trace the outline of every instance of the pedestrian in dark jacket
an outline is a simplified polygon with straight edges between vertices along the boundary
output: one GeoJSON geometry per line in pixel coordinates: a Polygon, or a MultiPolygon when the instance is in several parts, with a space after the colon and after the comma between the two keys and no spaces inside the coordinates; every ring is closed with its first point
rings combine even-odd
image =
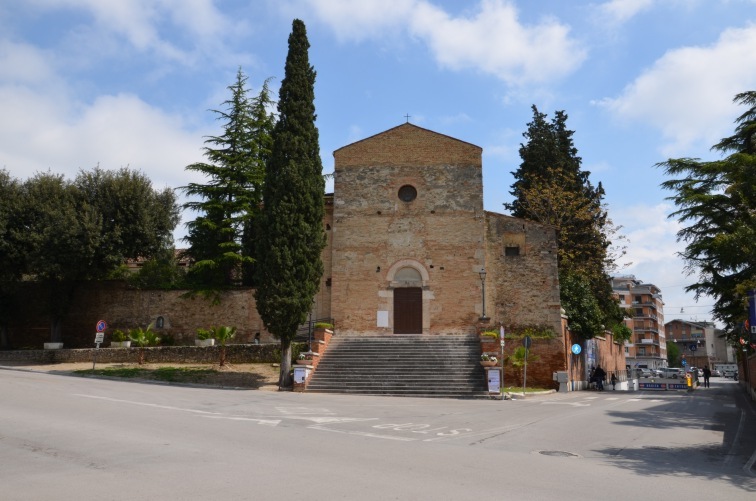
{"type": "Polygon", "coordinates": [[[703,370],[704,382],[704,387],[708,388],[710,387],[710,383],[711,371],[708,367],[709,366],[705,366],[703,370]]]}
{"type": "Polygon", "coordinates": [[[595,370],[594,373],[594,377],[596,381],[598,390],[602,391],[604,390],[603,383],[606,377],[606,372],[602,369],[600,365],[598,365],[595,370]]]}

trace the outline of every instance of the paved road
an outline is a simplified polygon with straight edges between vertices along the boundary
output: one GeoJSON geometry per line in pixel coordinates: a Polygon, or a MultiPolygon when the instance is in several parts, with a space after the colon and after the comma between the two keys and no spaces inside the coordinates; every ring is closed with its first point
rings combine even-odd
{"type": "Polygon", "coordinates": [[[756,433],[756,413],[732,381],[712,379],[712,388],[688,392],[575,392],[509,401],[386,398],[207,389],[88,379],[0,369],[0,496],[3,500],[264,499],[473,499],[485,496],[500,499],[616,500],[649,498],[753,500],[756,496],[756,433]]]}

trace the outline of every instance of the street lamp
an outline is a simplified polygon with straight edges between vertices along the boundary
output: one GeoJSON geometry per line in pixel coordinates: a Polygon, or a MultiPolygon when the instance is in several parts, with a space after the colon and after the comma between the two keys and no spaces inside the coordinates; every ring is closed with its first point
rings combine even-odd
{"type": "Polygon", "coordinates": [[[482,296],[482,315],[479,319],[484,321],[488,319],[486,315],[485,287],[486,272],[484,268],[481,268],[479,275],[481,280],[482,296]]]}

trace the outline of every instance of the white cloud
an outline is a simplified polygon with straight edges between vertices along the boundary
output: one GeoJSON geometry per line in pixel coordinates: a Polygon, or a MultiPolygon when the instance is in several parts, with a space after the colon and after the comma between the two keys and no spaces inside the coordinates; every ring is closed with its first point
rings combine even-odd
{"type": "Polygon", "coordinates": [[[189,64],[195,60],[192,52],[198,46],[201,53],[204,46],[217,47],[220,39],[237,30],[232,21],[226,18],[214,5],[212,0],[29,0],[33,6],[42,11],[71,10],[81,10],[92,16],[93,24],[79,27],[79,33],[71,35],[83,38],[90,48],[103,49],[114,35],[123,39],[132,47],[141,52],[150,52],[168,60],[189,64]],[[176,29],[185,35],[185,42],[192,47],[189,51],[170,42],[163,32],[169,27],[176,29]]]}
{"type": "Polygon", "coordinates": [[[580,44],[569,36],[570,28],[553,19],[545,19],[534,25],[525,25],[519,20],[516,5],[511,0],[481,0],[472,14],[453,16],[426,0],[404,0],[388,1],[368,0],[357,2],[346,0],[301,0],[303,4],[309,6],[320,20],[329,26],[340,40],[360,40],[382,38],[404,32],[427,45],[439,65],[454,71],[473,69],[493,76],[511,85],[541,84],[561,78],[573,72],[586,59],[586,51],[580,44]]]}
{"type": "Polygon", "coordinates": [[[80,111],[64,105],[54,98],[23,90],[0,87],[0,107],[7,112],[0,116],[0,162],[14,176],[24,179],[39,171],[51,170],[73,178],[80,168],[89,169],[98,164],[105,169],[115,169],[126,165],[144,172],[158,186],[176,187],[187,183],[187,174],[183,169],[188,164],[201,159],[201,132],[185,130],[181,117],[169,115],[148,105],[136,97],[130,95],[102,96],[90,105],[82,105],[80,111]],[[44,117],[45,127],[39,127],[39,117],[44,117]],[[27,155],[33,151],[34,157],[27,155]]]}
{"type": "Polygon", "coordinates": [[[6,40],[0,40],[0,82],[11,82],[27,84],[34,84],[40,82],[51,82],[53,74],[50,65],[51,55],[42,51],[31,45],[20,43],[16,43],[6,40]]]}
{"type": "Polygon", "coordinates": [[[710,307],[714,301],[709,297],[703,297],[696,303],[693,293],[686,293],[684,288],[695,281],[696,276],[689,276],[684,269],[684,263],[677,254],[684,249],[686,243],[677,241],[676,235],[681,226],[678,221],[667,217],[673,208],[670,204],[659,204],[654,206],[613,207],[611,212],[616,223],[624,227],[619,231],[628,238],[629,242],[626,256],[622,259],[620,263],[633,263],[618,273],[634,275],[638,280],[658,286],[661,290],[665,305],[665,323],[679,317],[685,320],[711,321],[710,307]],[[686,312],[680,313],[680,307],[686,307],[686,312]]]}
{"type": "Polygon", "coordinates": [[[625,88],[618,98],[604,100],[600,104],[620,118],[645,122],[661,131],[665,141],[662,153],[666,156],[689,155],[691,147],[703,152],[723,137],[731,134],[734,128],[733,121],[740,113],[731,100],[736,94],[754,88],[756,84],[756,74],[752,70],[756,65],[756,25],[750,25],[744,28],[725,30],[714,45],[703,47],[685,47],[669,51],[625,88]]]}
{"type": "Polygon", "coordinates": [[[603,4],[599,5],[597,9],[599,18],[603,21],[611,25],[618,25],[626,22],[637,15],[653,6],[656,0],[611,0],[603,4]]]}

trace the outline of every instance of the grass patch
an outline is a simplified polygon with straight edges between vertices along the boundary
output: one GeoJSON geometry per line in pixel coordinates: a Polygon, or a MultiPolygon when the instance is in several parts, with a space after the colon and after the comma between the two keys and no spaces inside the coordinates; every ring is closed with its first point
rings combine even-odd
{"type": "Polygon", "coordinates": [[[150,372],[148,369],[136,368],[117,368],[113,368],[97,369],[93,370],[91,369],[74,371],[74,374],[81,375],[90,375],[107,376],[123,378],[139,378],[150,372]]]}
{"type": "Polygon", "coordinates": [[[152,369],[135,367],[133,368],[109,367],[110,368],[81,370],[75,371],[75,374],[82,375],[92,375],[131,379],[137,378],[168,382],[190,383],[201,382],[210,377],[217,375],[218,371],[211,369],[191,367],[163,367],[152,369]]]}
{"type": "MultiPolygon", "coordinates": [[[[503,387],[502,392],[507,393],[523,393],[523,386],[515,387],[513,386],[503,387]]],[[[527,387],[525,389],[525,393],[534,393],[548,391],[552,388],[527,387]]]]}

